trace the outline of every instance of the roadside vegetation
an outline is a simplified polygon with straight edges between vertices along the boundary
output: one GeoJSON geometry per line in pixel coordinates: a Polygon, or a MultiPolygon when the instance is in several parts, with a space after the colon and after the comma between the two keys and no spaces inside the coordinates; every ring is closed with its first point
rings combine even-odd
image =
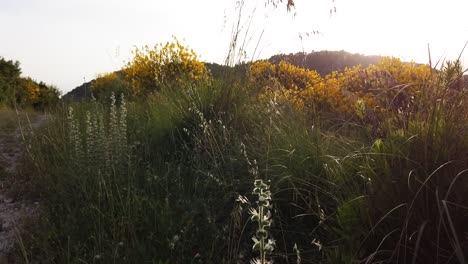
{"type": "Polygon", "coordinates": [[[438,65],[419,65],[394,58],[385,58],[367,67],[358,66],[325,75],[284,62],[256,61],[239,68],[223,67],[214,75],[192,50],[176,41],[136,50],[132,61],[120,71],[101,75],[91,85],[92,99],[55,106],[48,121],[41,130],[25,139],[27,150],[14,187],[29,198],[41,200],[41,210],[37,217],[26,222],[18,232],[18,240],[12,260],[22,263],[352,263],[466,263],[468,255],[468,226],[466,222],[468,210],[468,91],[461,62],[442,62],[438,65]]]}
{"type": "Polygon", "coordinates": [[[38,82],[28,77],[22,77],[20,64],[18,61],[8,60],[0,56],[0,109],[14,109],[15,107],[19,109],[33,109],[39,111],[43,111],[56,106],[59,101],[60,93],[56,87],[48,85],[43,82],[38,82]]]}

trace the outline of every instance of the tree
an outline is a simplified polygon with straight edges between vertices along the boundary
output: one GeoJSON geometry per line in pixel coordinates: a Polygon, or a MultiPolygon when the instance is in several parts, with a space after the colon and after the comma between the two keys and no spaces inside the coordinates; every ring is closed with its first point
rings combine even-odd
{"type": "Polygon", "coordinates": [[[21,74],[20,64],[18,61],[6,60],[2,57],[0,55],[0,77],[9,78],[18,78],[21,74]]]}
{"type": "Polygon", "coordinates": [[[31,105],[37,101],[40,93],[40,88],[38,84],[33,80],[30,78],[20,78],[18,83],[20,84],[15,88],[15,93],[16,101],[17,105],[22,106],[27,105],[31,105]]]}
{"type": "Polygon", "coordinates": [[[46,83],[41,82],[38,84],[39,88],[39,92],[40,90],[37,100],[32,104],[34,108],[34,109],[43,111],[51,108],[56,107],[60,99],[61,94],[57,87],[49,85],[44,84],[46,83]]]}
{"type": "Polygon", "coordinates": [[[15,93],[15,88],[17,87],[20,75],[21,75],[20,63],[18,61],[6,60],[2,57],[0,57],[0,105],[11,104],[14,99],[15,93]]]}
{"type": "Polygon", "coordinates": [[[21,77],[21,70],[19,61],[6,60],[2,57],[0,57],[0,106],[34,107],[37,110],[43,110],[54,106],[58,103],[60,96],[59,90],[55,87],[49,86],[42,82],[38,82],[28,77],[25,78],[21,77]]]}

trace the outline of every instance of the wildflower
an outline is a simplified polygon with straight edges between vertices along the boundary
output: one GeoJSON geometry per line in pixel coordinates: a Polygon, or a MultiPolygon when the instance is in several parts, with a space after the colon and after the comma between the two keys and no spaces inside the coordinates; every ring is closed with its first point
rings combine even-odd
{"type": "Polygon", "coordinates": [[[322,249],[322,245],[321,242],[317,239],[314,238],[312,242],[310,243],[313,245],[317,246],[319,251],[323,250],[322,249]]]}
{"type": "Polygon", "coordinates": [[[266,260],[266,255],[271,253],[274,249],[275,243],[274,239],[269,236],[268,228],[270,227],[272,222],[271,217],[271,213],[268,208],[271,208],[270,202],[271,198],[271,193],[269,190],[269,185],[263,182],[264,181],[259,179],[254,181],[254,186],[253,193],[258,196],[257,201],[258,208],[250,208],[251,220],[258,223],[258,225],[255,236],[251,238],[254,241],[253,250],[259,251],[260,257],[261,258],[252,260],[251,263],[256,263],[265,264],[270,262],[266,260]]]}

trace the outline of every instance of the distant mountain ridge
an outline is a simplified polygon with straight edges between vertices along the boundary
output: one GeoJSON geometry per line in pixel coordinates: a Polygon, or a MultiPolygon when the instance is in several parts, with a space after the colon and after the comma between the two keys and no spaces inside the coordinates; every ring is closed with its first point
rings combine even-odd
{"type": "MultiPolygon", "coordinates": [[[[308,53],[304,52],[285,54],[278,54],[273,56],[268,59],[271,63],[276,64],[281,61],[285,61],[293,65],[307,69],[317,71],[320,75],[324,76],[335,71],[342,72],[346,67],[350,68],[359,65],[366,67],[370,65],[379,63],[384,57],[382,56],[371,56],[347,52],[342,50],[340,51],[320,51],[308,53]]],[[[231,67],[214,63],[205,63],[206,67],[210,70],[214,78],[222,78],[224,73],[229,72],[233,72],[237,74],[246,72],[249,64],[243,64],[231,67]]],[[[91,96],[91,86],[94,80],[92,80],[77,87],[63,96],[63,99],[72,101],[90,98],[91,96]]]]}

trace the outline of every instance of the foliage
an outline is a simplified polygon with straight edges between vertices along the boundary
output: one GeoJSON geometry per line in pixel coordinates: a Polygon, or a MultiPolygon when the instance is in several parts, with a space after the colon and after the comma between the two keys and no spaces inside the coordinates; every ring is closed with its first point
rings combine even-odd
{"type": "Polygon", "coordinates": [[[280,54],[274,55],[267,60],[273,64],[278,64],[282,61],[286,62],[295,66],[311,70],[317,71],[321,76],[325,76],[334,72],[342,72],[347,68],[352,68],[361,65],[362,67],[366,67],[378,64],[385,57],[377,56],[367,56],[359,54],[355,54],[344,51],[315,51],[309,53],[303,52],[284,54],[280,54]]]}
{"type": "Polygon", "coordinates": [[[31,105],[38,99],[40,91],[40,87],[33,80],[29,78],[25,78],[27,79],[20,79],[20,86],[24,89],[18,90],[16,94],[17,100],[15,101],[21,105],[31,105]]]}
{"type": "Polygon", "coordinates": [[[404,112],[412,111],[418,98],[423,93],[424,85],[428,83],[431,77],[431,69],[426,65],[417,65],[414,63],[404,63],[400,60],[395,58],[386,58],[376,65],[372,65],[364,69],[355,68],[346,70],[343,76],[344,80],[343,86],[361,98],[368,98],[368,102],[374,107],[379,107],[382,109],[404,112]]]}
{"type": "MultiPolygon", "coordinates": [[[[96,79],[88,84],[93,96],[99,99],[104,99],[109,97],[113,93],[118,95],[123,94],[129,98],[141,97],[160,90],[164,87],[173,86],[179,86],[186,81],[195,82],[204,82],[210,79],[209,71],[202,62],[199,61],[197,56],[194,51],[183,45],[174,37],[173,42],[162,43],[155,45],[152,49],[147,46],[140,48],[136,48],[133,52],[133,59],[120,71],[98,75],[96,79]]],[[[87,89],[88,87],[83,86],[79,89],[87,89]]]]}
{"type": "Polygon", "coordinates": [[[111,72],[113,73],[101,74],[97,76],[97,77],[91,85],[92,94],[97,98],[103,99],[108,98],[113,94],[121,95],[122,94],[129,98],[132,95],[129,82],[125,78],[124,74],[121,72],[111,72]]]}
{"type": "Polygon", "coordinates": [[[250,70],[251,81],[257,85],[265,87],[267,91],[277,97],[280,94],[286,95],[290,101],[294,103],[298,109],[308,111],[304,108],[319,108],[323,111],[336,111],[344,113],[353,111],[353,105],[348,97],[344,94],[346,90],[342,89],[339,77],[336,73],[328,76],[324,79],[316,72],[294,66],[285,62],[280,62],[277,66],[266,61],[260,61],[252,64],[250,70]]]}
{"type": "Polygon", "coordinates": [[[42,82],[37,83],[39,84],[35,83],[39,86],[39,92],[35,101],[31,102],[34,109],[41,111],[49,109],[49,110],[54,108],[58,106],[61,94],[61,93],[57,87],[50,85],[48,85],[42,82]]]}
{"type": "Polygon", "coordinates": [[[416,102],[424,91],[424,85],[428,83],[431,75],[430,67],[423,65],[417,65],[413,63],[404,63],[395,58],[385,58],[378,64],[363,69],[359,66],[352,68],[346,68],[343,73],[334,72],[322,78],[317,72],[294,66],[283,61],[273,65],[267,61],[259,61],[252,64],[250,68],[250,80],[254,83],[265,88],[274,94],[282,93],[287,95],[290,101],[297,105],[301,109],[313,107],[327,112],[336,112],[346,114],[352,114],[356,112],[356,104],[361,104],[365,108],[377,111],[381,110],[402,112],[406,114],[414,110],[416,102]]]}
{"type": "Polygon", "coordinates": [[[131,83],[132,92],[136,95],[154,91],[160,90],[162,85],[172,84],[177,85],[186,80],[193,81],[208,79],[208,72],[203,63],[199,62],[198,57],[194,51],[183,45],[174,37],[174,41],[155,45],[152,49],[147,46],[135,49],[133,53],[135,57],[128,64],[124,71],[131,83]]]}
{"type": "Polygon", "coordinates": [[[0,105],[4,105],[10,107],[16,106],[19,107],[32,107],[38,110],[44,110],[48,108],[55,107],[58,102],[60,94],[57,88],[49,86],[42,82],[37,82],[30,78],[26,78],[20,77],[21,71],[19,62],[7,61],[3,58],[0,57],[0,105]]]}
{"type": "Polygon", "coordinates": [[[0,57],[0,104],[10,104],[14,95],[14,87],[16,86],[21,73],[21,70],[18,61],[5,60],[3,57],[0,57]]]}
{"type": "Polygon", "coordinates": [[[271,193],[268,185],[261,180],[255,180],[253,193],[258,196],[257,203],[258,207],[257,209],[253,208],[250,209],[251,219],[253,222],[257,222],[258,226],[256,231],[256,235],[251,238],[254,242],[253,249],[259,251],[260,256],[256,259],[252,260],[252,263],[259,264],[267,264],[272,263],[267,260],[267,255],[271,254],[274,249],[275,244],[275,240],[272,238],[268,238],[268,230],[271,225],[271,214],[270,210],[271,206],[271,193]]]}
{"type": "MultiPolygon", "coordinates": [[[[282,62],[277,64],[261,61],[251,64],[245,82],[224,77],[220,80],[182,78],[177,74],[168,79],[140,81],[140,91],[145,97],[132,97],[130,101],[108,98],[105,91],[99,101],[84,102],[59,110],[44,130],[27,138],[28,150],[20,175],[15,178],[22,188],[30,186],[32,195],[43,198],[44,207],[40,219],[21,230],[25,257],[18,248],[17,257],[36,258],[45,263],[247,263],[259,255],[252,250],[252,236],[260,251],[260,262],[265,261],[264,254],[276,238],[274,250],[267,258],[276,263],[464,263],[468,249],[466,218],[468,131],[467,87],[461,77],[463,71],[459,62],[446,62],[440,70],[388,58],[373,66],[352,68],[322,76],[316,72],[282,62]],[[243,207],[255,182],[254,200],[259,201],[249,215],[243,207]]],[[[95,90],[118,91],[122,77],[111,74],[94,83],[95,90]]]]}

